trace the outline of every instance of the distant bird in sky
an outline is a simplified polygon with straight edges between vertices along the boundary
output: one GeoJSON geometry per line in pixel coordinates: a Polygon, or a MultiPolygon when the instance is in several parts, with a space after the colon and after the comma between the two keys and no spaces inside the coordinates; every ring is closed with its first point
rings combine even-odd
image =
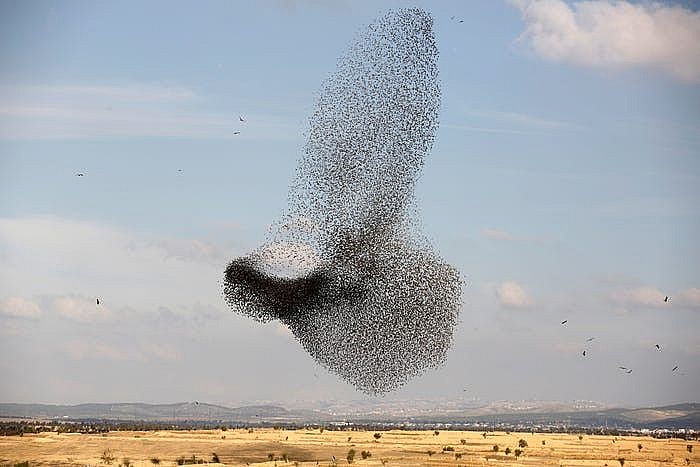
{"type": "Polygon", "coordinates": [[[242,122],[246,122],[246,120],[243,116],[239,116],[239,121],[242,122]]]}
{"type": "Polygon", "coordinates": [[[236,135],[240,134],[242,132],[238,131],[234,131],[233,134],[236,135]]]}
{"type": "Polygon", "coordinates": [[[567,323],[568,321],[569,320],[564,320],[560,323],[563,325],[567,323]]]}
{"type": "Polygon", "coordinates": [[[594,340],[595,338],[596,337],[591,337],[587,339],[586,338],[586,342],[590,342],[594,340]]]}
{"type": "Polygon", "coordinates": [[[100,299],[98,298],[96,298],[96,305],[100,305],[100,299]]]}
{"type": "Polygon", "coordinates": [[[627,368],[623,366],[619,366],[618,368],[628,374],[632,373],[632,369],[627,368]]]}
{"type": "Polygon", "coordinates": [[[583,356],[585,357],[587,353],[587,352],[585,349],[582,353],[583,356]]]}
{"type": "Polygon", "coordinates": [[[664,302],[668,302],[669,301],[669,297],[667,296],[665,296],[664,301],[664,302]]]}
{"type": "Polygon", "coordinates": [[[628,374],[632,373],[632,369],[627,369],[626,372],[628,374]]]}
{"type": "Polygon", "coordinates": [[[84,173],[80,172],[78,173],[76,173],[75,176],[82,177],[85,175],[84,173]]]}
{"type": "Polygon", "coordinates": [[[183,169],[178,169],[178,172],[181,172],[179,173],[183,172],[183,169]]]}
{"type": "Polygon", "coordinates": [[[655,344],[656,349],[660,351],[661,351],[661,346],[659,344],[655,344]]]}
{"type": "Polygon", "coordinates": [[[678,369],[679,368],[677,364],[672,370],[672,372],[678,370],[678,369]]]}

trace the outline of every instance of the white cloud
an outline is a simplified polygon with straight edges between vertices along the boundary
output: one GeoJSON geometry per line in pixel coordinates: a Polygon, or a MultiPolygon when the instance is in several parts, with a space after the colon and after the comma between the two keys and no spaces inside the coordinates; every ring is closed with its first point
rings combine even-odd
{"type": "Polygon", "coordinates": [[[0,314],[13,317],[28,318],[36,318],[40,316],[41,310],[37,304],[21,297],[10,297],[0,303],[0,314]]]}
{"type": "Polygon", "coordinates": [[[627,1],[605,0],[578,1],[570,4],[560,0],[509,0],[520,9],[525,23],[525,30],[518,39],[527,42],[537,54],[548,60],[569,62],[584,66],[614,69],[637,67],[646,67],[658,69],[686,82],[700,82],[700,12],[694,12],[680,6],[670,6],[657,2],[631,3],[627,1]]]}
{"type": "Polygon", "coordinates": [[[642,286],[644,287],[628,288],[624,288],[613,291],[610,295],[612,301],[625,306],[633,306],[652,307],[659,308],[668,304],[664,302],[665,294],[655,287],[651,286],[642,286]]]}
{"type": "Polygon", "coordinates": [[[90,298],[75,296],[64,296],[54,299],[53,304],[53,309],[60,315],[66,318],[79,322],[87,323],[99,320],[110,320],[114,315],[104,303],[97,305],[97,298],[90,298]]]}
{"type": "Polygon", "coordinates": [[[523,309],[532,307],[534,304],[534,300],[524,289],[520,284],[512,281],[505,281],[496,290],[498,298],[502,306],[509,308],[516,308],[523,309]]]}
{"type": "Polygon", "coordinates": [[[515,238],[510,234],[506,232],[494,229],[485,229],[481,232],[488,238],[492,240],[507,241],[513,241],[515,238]]]}
{"type": "Polygon", "coordinates": [[[700,288],[689,288],[683,290],[679,292],[676,302],[681,305],[689,308],[700,309],[700,288]]]}

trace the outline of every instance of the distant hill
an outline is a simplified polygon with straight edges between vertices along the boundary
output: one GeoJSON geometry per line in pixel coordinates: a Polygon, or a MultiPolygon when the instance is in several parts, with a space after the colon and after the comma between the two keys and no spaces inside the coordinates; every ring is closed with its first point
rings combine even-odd
{"type": "Polygon", "coordinates": [[[187,403],[163,404],[130,403],[61,405],[0,403],[0,418],[135,421],[165,422],[172,421],[189,421],[200,422],[290,424],[345,422],[366,423],[408,423],[419,424],[442,423],[480,423],[487,425],[509,424],[516,426],[554,426],[558,425],[588,427],[629,427],[655,429],[663,428],[674,429],[685,428],[700,429],[700,403],[688,403],[646,408],[605,408],[592,403],[585,406],[549,402],[509,403],[492,403],[482,407],[421,409],[413,414],[395,406],[381,410],[365,408],[339,413],[326,407],[322,410],[291,410],[272,405],[256,405],[233,408],[198,402],[187,403]]]}

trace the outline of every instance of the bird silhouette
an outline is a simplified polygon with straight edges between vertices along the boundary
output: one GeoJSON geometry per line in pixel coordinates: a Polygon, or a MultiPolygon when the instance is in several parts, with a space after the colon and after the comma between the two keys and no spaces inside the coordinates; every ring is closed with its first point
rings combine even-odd
{"type": "Polygon", "coordinates": [[[664,302],[668,302],[669,301],[669,297],[667,296],[665,296],[664,301],[664,302]]]}
{"type": "Polygon", "coordinates": [[[78,173],[77,172],[75,176],[79,177],[83,177],[85,174],[81,172],[78,173]]]}
{"type": "Polygon", "coordinates": [[[246,120],[243,116],[239,116],[239,121],[241,122],[245,122],[246,120]]]}
{"type": "Polygon", "coordinates": [[[96,304],[99,305],[100,305],[100,299],[98,298],[96,298],[96,304]]]}
{"type": "Polygon", "coordinates": [[[675,371],[677,371],[679,367],[678,366],[677,364],[672,370],[672,372],[675,371]]]}
{"type": "Polygon", "coordinates": [[[242,132],[238,131],[234,131],[233,134],[236,135],[240,134],[242,132]]]}
{"type": "Polygon", "coordinates": [[[590,342],[594,340],[595,338],[596,337],[591,337],[587,339],[586,342],[590,342]]]}
{"type": "Polygon", "coordinates": [[[656,349],[660,351],[661,351],[661,346],[659,344],[655,344],[656,349]]]}
{"type": "Polygon", "coordinates": [[[585,349],[582,353],[583,356],[585,357],[587,353],[587,352],[585,349]]]}
{"type": "Polygon", "coordinates": [[[569,320],[564,320],[560,323],[563,325],[567,323],[568,321],[569,320]]]}

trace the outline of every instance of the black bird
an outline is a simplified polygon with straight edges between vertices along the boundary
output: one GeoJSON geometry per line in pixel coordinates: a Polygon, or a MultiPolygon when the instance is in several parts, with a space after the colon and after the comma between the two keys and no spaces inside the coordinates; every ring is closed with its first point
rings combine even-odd
{"type": "Polygon", "coordinates": [[[586,354],[586,350],[585,349],[582,353],[582,354],[585,358],[586,354]]]}
{"type": "Polygon", "coordinates": [[[239,121],[241,122],[245,122],[246,120],[243,116],[239,116],[239,121]]]}
{"type": "Polygon", "coordinates": [[[586,342],[590,342],[594,340],[595,338],[593,337],[591,337],[587,339],[586,342]]]}
{"type": "Polygon", "coordinates": [[[626,372],[628,374],[632,373],[632,369],[627,369],[626,372]]]}
{"type": "Polygon", "coordinates": [[[661,351],[661,346],[659,344],[655,344],[656,349],[660,351],[661,351]]]}
{"type": "Polygon", "coordinates": [[[623,366],[619,366],[618,368],[622,370],[627,370],[627,368],[623,366]]]}
{"type": "Polygon", "coordinates": [[[670,297],[666,296],[665,295],[664,302],[668,302],[669,298],[670,297]]]}
{"type": "Polygon", "coordinates": [[[564,320],[560,323],[563,325],[567,323],[568,321],[569,320],[564,320]]]}
{"type": "Polygon", "coordinates": [[[236,135],[240,134],[242,132],[238,131],[234,131],[233,134],[236,135]]]}
{"type": "Polygon", "coordinates": [[[100,299],[98,298],[96,298],[96,304],[99,305],[100,305],[100,299]]]}
{"type": "Polygon", "coordinates": [[[85,174],[81,172],[80,172],[78,173],[74,176],[83,177],[85,174]]]}
{"type": "Polygon", "coordinates": [[[672,372],[678,370],[679,367],[676,365],[672,370],[672,372]]]}

